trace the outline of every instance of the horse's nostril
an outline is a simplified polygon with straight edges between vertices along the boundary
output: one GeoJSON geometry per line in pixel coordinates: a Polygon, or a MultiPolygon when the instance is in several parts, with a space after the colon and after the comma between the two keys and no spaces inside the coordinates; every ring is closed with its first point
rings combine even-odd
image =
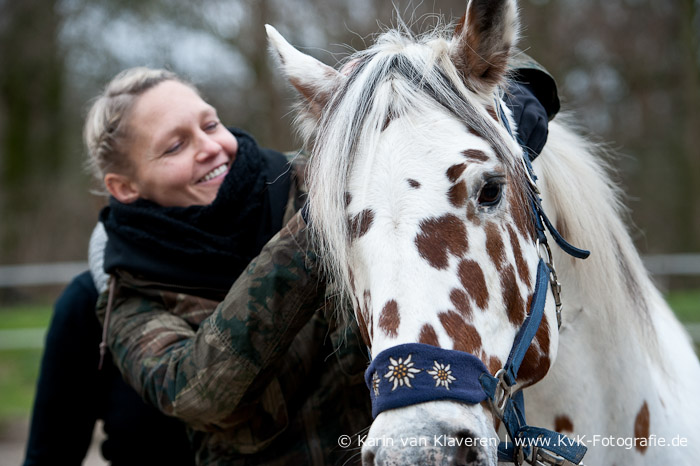
{"type": "Polygon", "coordinates": [[[455,436],[461,446],[456,451],[454,464],[457,466],[480,466],[487,463],[486,461],[481,448],[476,440],[476,436],[471,431],[458,431],[455,436]]]}
{"type": "Polygon", "coordinates": [[[362,454],[362,465],[365,466],[374,466],[375,464],[375,455],[372,451],[367,451],[362,454]]]}

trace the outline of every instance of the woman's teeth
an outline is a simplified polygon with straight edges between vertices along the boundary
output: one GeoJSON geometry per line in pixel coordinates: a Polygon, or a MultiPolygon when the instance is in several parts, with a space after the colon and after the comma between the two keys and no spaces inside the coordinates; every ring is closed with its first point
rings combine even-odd
{"type": "Polygon", "coordinates": [[[226,172],[227,170],[227,164],[223,164],[208,173],[198,181],[198,183],[205,182],[214,178],[226,172]]]}

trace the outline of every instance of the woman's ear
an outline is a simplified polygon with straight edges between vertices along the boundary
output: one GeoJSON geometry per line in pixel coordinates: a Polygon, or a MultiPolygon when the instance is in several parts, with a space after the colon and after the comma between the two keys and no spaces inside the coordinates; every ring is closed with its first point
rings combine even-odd
{"type": "Polygon", "coordinates": [[[141,196],[137,185],[124,175],[113,173],[107,173],[104,177],[104,183],[109,193],[120,202],[127,204],[133,202],[141,196]]]}

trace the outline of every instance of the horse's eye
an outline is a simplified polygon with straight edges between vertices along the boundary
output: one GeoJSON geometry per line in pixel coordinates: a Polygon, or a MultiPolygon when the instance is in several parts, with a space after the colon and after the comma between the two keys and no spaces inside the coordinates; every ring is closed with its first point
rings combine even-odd
{"type": "Polygon", "coordinates": [[[479,194],[478,202],[480,206],[487,206],[485,207],[496,205],[500,201],[502,194],[502,188],[503,184],[499,182],[493,181],[488,181],[481,190],[479,194]]]}

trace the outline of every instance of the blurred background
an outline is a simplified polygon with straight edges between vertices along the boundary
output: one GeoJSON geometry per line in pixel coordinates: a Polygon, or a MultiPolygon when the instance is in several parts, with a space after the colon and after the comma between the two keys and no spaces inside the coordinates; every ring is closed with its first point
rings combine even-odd
{"type": "MultiPolygon", "coordinates": [[[[415,1],[355,0],[210,0],[201,3],[184,0],[0,0],[0,458],[20,458],[3,454],[2,448],[20,448],[24,435],[50,307],[65,281],[84,266],[88,239],[104,199],[89,192],[96,186],[83,168],[82,123],[89,101],[120,69],[140,65],[169,68],[195,81],[226,124],[246,128],[265,146],[285,151],[299,147],[291,128],[293,95],[268,56],[263,24],[270,23],[297,47],[333,66],[353,49],[363,49],[382,26],[395,24],[396,11],[418,31],[436,24],[437,15],[450,22],[464,15],[465,0],[415,1]]],[[[521,0],[523,32],[522,48],[546,67],[557,79],[564,110],[573,111],[583,130],[620,154],[616,161],[617,176],[628,198],[633,236],[676,311],[686,323],[700,321],[700,173],[700,0],[521,0]]]]}

